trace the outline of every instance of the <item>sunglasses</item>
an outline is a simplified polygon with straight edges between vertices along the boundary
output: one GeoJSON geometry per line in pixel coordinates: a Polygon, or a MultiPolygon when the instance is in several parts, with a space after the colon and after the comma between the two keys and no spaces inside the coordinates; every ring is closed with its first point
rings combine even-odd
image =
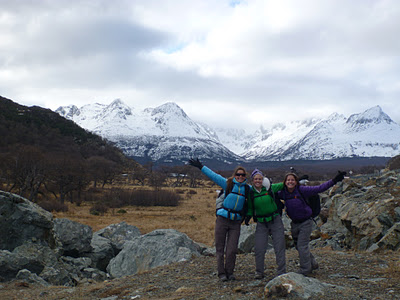
{"type": "Polygon", "coordinates": [[[237,177],[241,176],[246,177],[246,174],[244,173],[236,173],[235,176],[239,176],[237,177]]]}

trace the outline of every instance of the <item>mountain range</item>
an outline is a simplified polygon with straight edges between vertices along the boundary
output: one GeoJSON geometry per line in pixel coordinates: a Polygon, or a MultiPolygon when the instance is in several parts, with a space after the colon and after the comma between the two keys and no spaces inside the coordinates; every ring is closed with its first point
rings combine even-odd
{"type": "Polygon", "coordinates": [[[60,107],[55,111],[62,116],[73,121],[82,127],[113,142],[127,155],[142,163],[149,161],[159,164],[174,164],[186,162],[189,157],[197,157],[210,162],[225,164],[235,164],[245,162],[303,160],[326,160],[355,157],[392,157],[400,153],[400,126],[395,122],[377,105],[361,113],[357,113],[348,117],[335,113],[324,119],[313,118],[300,121],[292,121],[277,124],[268,129],[262,127],[250,134],[244,130],[212,128],[206,124],[193,121],[176,103],[169,102],[157,107],[138,110],[125,104],[120,98],[107,105],[95,103],[86,105],[79,108],[74,105],[60,107]]]}

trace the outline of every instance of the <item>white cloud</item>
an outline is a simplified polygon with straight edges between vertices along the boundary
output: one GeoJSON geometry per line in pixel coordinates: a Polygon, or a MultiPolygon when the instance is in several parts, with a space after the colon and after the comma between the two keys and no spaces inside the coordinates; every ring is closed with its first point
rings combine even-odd
{"type": "Polygon", "coordinates": [[[400,44],[396,35],[399,27],[400,2],[396,1],[364,0],[349,1],[341,0],[250,0],[246,1],[122,0],[37,1],[22,0],[18,1],[0,1],[0,90],[2,95],[23,104],[38,105],[52,108],[68,104],[79,105],[95,101],[106,103],[118,98],[133,106],[154,107],[167,101],[175,101],[193,118],[211,124],[241,127],[232,116],[239,110],[245,123],[252,127],[275,122],[287,114],[292,118],[300,118],[314,115],[327,116],[334,112],[350,115],[379,104],[396,121],[400,123],[400,112],[397,107],[400,90],[398,81],[400,44]]]}

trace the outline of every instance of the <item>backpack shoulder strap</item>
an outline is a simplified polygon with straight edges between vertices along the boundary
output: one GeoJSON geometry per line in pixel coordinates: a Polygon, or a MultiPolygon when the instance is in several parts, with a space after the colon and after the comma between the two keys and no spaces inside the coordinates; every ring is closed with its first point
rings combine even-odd
{"type": "Polygon", "coordinates": [[[301,191],[299,187],[298,189],[299,193],[301,196],[303,200],[303,202],[304,200],[306,204],[311,207],[310,203],[309,202],[308,197],[307,199],[301,191]]]}
{"type": "Polygon", "coordinates": [[[247,183],[245,186],[245,198],[248,199],[249,199],[251,191],[250,187],[247,183]]]}

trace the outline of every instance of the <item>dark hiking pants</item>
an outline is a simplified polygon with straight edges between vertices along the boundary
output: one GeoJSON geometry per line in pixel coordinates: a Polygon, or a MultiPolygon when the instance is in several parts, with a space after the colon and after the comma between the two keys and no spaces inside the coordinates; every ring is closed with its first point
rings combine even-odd
{"type": "Polygon", "coordinates": [[[277,275],[280,275],[286,273],[286,264],[285,251],[286,245],[284,231],[284,226],[282,221],[281,216],[277,216],[269,222],[258,222],[256,227],[255,238],[255,251],[256,273],[260,275],[264,275],[264,265],[265,255],[268,245],[268,239],[271,234],[272,240],[275,254],[276,258],[277,270],[277,275]]]}
{"type": "Polygon", "coordinates": [[[218,277],[224,274],[228,277],[233,274],[235,266],[237,250],[238,250],[238,244],[240,233],[241,221],[233,221],[228,219],[221,216],[217,216],[215,228],[215,241],[217,262],[218,277]],[[226,247],[226,253],[224,252],[226,247]]]}
{"type": "Polygon", "coordinates": [[[315,259],[311,253],[309,245],[311,233],[312,232],[313,220],[309,219],[301,223],[297,223],[291,222],[291,228],[292,236],[297,250],[298,250],[300,262],[300,268],[299,273],[304,274],[309,274],[312,270],[312,264],[316,263],[315,259]]]}

